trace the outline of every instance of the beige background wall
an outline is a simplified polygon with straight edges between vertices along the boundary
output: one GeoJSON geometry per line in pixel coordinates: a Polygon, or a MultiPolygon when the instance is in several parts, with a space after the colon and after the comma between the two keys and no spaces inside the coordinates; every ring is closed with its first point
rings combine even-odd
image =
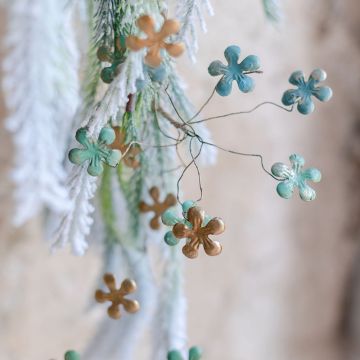
{"type": "MultiPolygon", "coordinates": [[[[201,205],[210,213],[226,219],[227,230],[223,238],[224,254],[216,259],[202,257],[197,261],[186,261],[186,287],[189,300],[189,343],[203,346],[206,352],[203,360],[339,360],[360,358],[352,350],[351,342],[360,343],[356,333],[359,302],[356,266],[358,259],[359,196],[358,185],[359,134],[354,131],[359,115],[359,5],[356,0],[339,1],[321,0],[285,1],[285,21],[277,30],[264,20],[260,1],[250,0],[225,1],[213,0],[216,16],[208,21],[209,33],[200,37],[199,61],[195,66],[183,58],[180,68],[189,85],[189,92],[194,104],[201,104],[211,91],[217,80],[209,77],[206,70],[210,61],[223,58],[223,49],[230,44],[240,44],[244,56],[251,53],[259,55],[262,61],[264,74],[258,77],[255,93],[243,95],[236,91],[226,99],[217,96],[205,112],[210,115],[250,108],[262,100],[279,101],[284,90],[288,88],[288,76],[294,70],[301,68],[308,74],[316,66],[327,70],[335,98],[327,105],[317,103],[315,113],[309,117],[287,113],[267,106],[251,115],[218,120],[209,125],[216,143],[235,150],[265,154],[266,167],[277,161],[286,161],[291,152],[298,152],[308,159],[308,165],[322,169],[323,180],[317,187],[318,199],[309,205],[296,198],[286,201],[276,195],[274,181],[262,172],[257,160],[220,153],[217,166],[203,170],[204,200],[201,205]]],[[[82,350],[94,329],[101,312],[85,312],[100,265],[96,250],[91,251],[82,259],[74,258],[64,252],[51,257],[41,237],[37,220],[20,230],[13,230],[8,223],[12,212],[10,185],[6,176],[11,160],[11,146],[8,134],[0,130],[0,197],[0,279],[1,289],[0,312],[0,358],[6,360],[34,360],[54,358],[60,359],[64,349],[71,347],[82,350]]],[[[187,193],[190,198],[196,191],[196,182],[190,175],[187,179],[187,193]]],[[[1,122],[5,116],[1,105],[1,122]]]]}

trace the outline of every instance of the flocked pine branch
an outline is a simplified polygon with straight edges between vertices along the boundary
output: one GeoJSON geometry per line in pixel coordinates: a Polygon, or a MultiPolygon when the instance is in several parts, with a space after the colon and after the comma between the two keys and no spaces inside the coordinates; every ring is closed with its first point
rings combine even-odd
{"type": "Polygon", "coordinates": [[[6,127],[14,134],[15,150],[15,164],[12,176],[16,185],[15,195],[17,208],[14,220],[15,224],[22,224],[33,216],[41,211],[44,205],[55,212],[61,211],[68,206],[67,192],[64,186],[65,174],[62,163],[64,158],[66,139],[78,101],[77,64],[78,59],[70,17],[71,8],[65,6],[66,1],[50,0],[15,0],[8,3],[8,30],[5,42],[9,52],[3,63],[4,75],[3,84],[6,102],[10,113],[6,121],[6,127]]]}
{"type": "Polygon", "coordinates": [[[197,27],[199,24],[203,32],[207,31],[206,23],[203,15],[204,9],[209,15],[213,15],[213,10],[209,0],[177,0],[176,17],[181,23],[182,27],[179,34],[179,39],[185,43],[188,55],[192,61],[196,62],[196,54],[198,50],[197,31],[197,27]]]}
{"type": "Polygon", "coordinates": [[[157,313],[155,313],[153,327],[156,331],[153,337],[153,354],[152,359],[157,360],[166,359],[166,355],[170,350],[177,349],[181,351],[185,350],[187,342],[186,321],[186,314],[187,310],[186,301],[184,294],[183,285],[182,255],[178,248],[169,248],[167,253],[163,252],[164,257],[164,265],[159,296],[157,313]]]}

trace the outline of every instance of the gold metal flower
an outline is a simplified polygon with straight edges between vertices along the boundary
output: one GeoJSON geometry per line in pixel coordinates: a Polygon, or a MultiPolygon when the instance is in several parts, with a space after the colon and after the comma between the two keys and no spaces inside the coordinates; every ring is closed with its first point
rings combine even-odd
{"type": "Polygon", "coordinates": [[[207,224],[203,226],[205,218],[205,212],[200,208],[195,206],[190,208],[187,213],[187,220],[192,226],[187,225],[186,223],[176,223],[173,228],[173,233],[177,239],[187,238],[187,242],[182,250],[184,255],[190,258],[197,258],[200,245],[203,245],[206,255],[215,256],[220,254],[222,250],[222,247],[220,243],[209,238],[209,235],[218,235],[224,232],[225,228],[224,222],[219,218],[216,217],[211,219],[207,224]]]}
{"type": "Polygon", "coordinates": [[[176,204],[176,197],[172,194],[167,195],[163,202],[160,201],[160,192],[158,187],[155,186],[150,189],[149,193],[151,197],[154,201],[154,204],[150,205],[141,200],[139,206],[139,210],[144,213],[147,212],[154,212],[154,215],[150,222],[150,227],[155,230],[160,229],[160,219],[162,214],[168,209],[176,204]]]}
{"type": "Polygon", "coordinates": [[[128,36],[126,40],[126,44],[128,48],[134,51],[138,51],[141,49],[146,47],[148,50],[145,60],[147,64],[153,67],[158,67],[162,61],[161,50],[163,49],[167,51],[171,56],[176,57],[180,56],[184,52],[185,48],[183,43],[176,43],[170,44],[165,42],[165,39],[172,35],[177,33],[180,29],[180,23],[176,20],[165,20],[159,32],[155,32],[155,22],[149,15],[143,15],[137,21],[137,26],[147,35],[147,39],[142,39],[133,35],[128,36]]]}
{"type": "Polygon", "coordinates": [[[140,161],[136,157],[141,153],[141,149],[139,145],[135,144],[130,145],[126,144],[126,134],[118,125],[112,128],[115,132],[116,137],[114,142],[109,146],[113,149],[120,150],[123,155],[122,160],[126,166],[133,168],[138,168],[140,165],[140,161]]]}
{"type": "Polygon", "coordinates": [[[95,294],[95,298],[97,302],[102,303],[109,301],[113,303],[108,309],[108,313],[111,318],[115,319],[119,319],[121,317],[120,306],[121,304],[127,312],[132,313],[137,312],[140,308],[138,301],[126,299],[125,296],[134,292],[135,292],[137,287],[135,281],[127,279],[123,281],[119,289],[116,288],[116,281],[114,275],[109,273],[106,273],[103,278],[106,285],[110,291],[109,293],[106,293],[101,290],[97,290],[95,294]]]}

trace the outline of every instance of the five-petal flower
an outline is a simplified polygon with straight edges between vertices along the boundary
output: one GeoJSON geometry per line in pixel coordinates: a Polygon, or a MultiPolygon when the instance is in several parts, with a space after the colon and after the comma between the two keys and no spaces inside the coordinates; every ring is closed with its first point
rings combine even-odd
{"type": "Polygon", "coordinates": [[[130,313],[135,313],[140,309],[140,305],[138,301],[126,298],[126,296],[135,292],[137,288],[137,286],[134,280],[126,279],[122,282],[119,289],[117,289],[116,282],[114,275],[110,273],[106,273],[103,278],[105,283],[109,290],[109,292],[107,293],[101,290],[97,290],[95,294],[95,298],[97,302],[102,303],[109,301],[113,304],[108,308],[108,315],[113,319],[120,319],[121,315],[120,308],[121,304],[125,310],[130,313]]]}
{"type": "Polygon", "coordinates": [[[286,199],[291,198],[295,189],[298,187],[300,198],[305,201],[313,201],[316,197],[316,192],[307,183],[307,181],[319,182],[321,179],[321,172],[315,168],[311,168],[304,170],[303,169],[305,162],[304,157],[294,154],[289,157],[292,166],[290,167],[283,163],[275,163],[271,169],[272,174],[282,180],[277,187],[277,191],[280,196],[286,199]]]}
{"type": "Polygon", "coordinates": [[[134,51],[138,51],[143,48],[149,49],[145,58],[145,62],[152,67],[158,67],[162,61],[162,56],[161,51],[164,50],[168,52],[170,56],[176,57],[180,56],[185,48],[183,43],[166,43],[165,39],[172,35],[177,33],[180,29],[180,23],[176,20],[171,20],[169,19],[165,20],[159,32],[155,32],[155,22],[149,15],[142,15],[137,21],[137,27],[147,35],[147,39],[142,39],[133,35],[129,35],[126,40],[126,44],[128,48],[134,51]]]}
{"type": "Polygon", "coordinates": [[[218,235],[224,232],[225,228],[224,222],[219,217],[211,218],[205,215],[204,211],[190,201],[183,203],[183,219],[178,219],[174,213],[169,210],[162,215],[162,220],[165,225],[173,226],[172,232],[168,232],[165,236],[165,240],[168,245],[176,245],[180,239],[186,238],[186,243],[182,250],[184,255],[192,259],[198,257],[198,250],[201,244],[203,246],[206,254],[211,256],[215,256],[220,254],[222,250],[221,244],[217,241],[210,239],[208,235],[218,235]]]}
{"type": "Polygon", "coordinates": [[[87,128],[81,128],[76,131],[76,140],[85,147],[82,149],[75,148],[70,151],[68,156],[70,161],[75,164],[80,165],[89,160],[89,164],[87,170],[91,176],[99,176],[103,171],[103,162],[113,167],[117,166],[121,158],[121,152],[118,150],[113,150],[109,148],[109,145],[113,143],[115,139],[115,133],[113,129],[109,127],[104,127],[100,132],[98,139],[96,140],[89,137],[87,128]]]}
{"type": "Polygon", "coordinates": [[[217,93],[222,96],[226,96],[230,94],[232,89],[232,81],[236,81],[240,90],[245,93],[252,91],[255,85],[254,80],[246,74],[259,71],[260,65],[260,61],[258,57],[254,55],[249,55],[240,63],[238,63],[241,50],[238,46],[233,45],[226,48],[224,54],[228,64],[227,66],[218,60],[212,62],[208,67],[208,71],[211,76],[223,75],[221,79],[216,86],[217,93]]]}
{"type": "MultiPolygon", "coordinates": [[[[195,346],[189,349],[188,357],[188,360],[200,360],[202,356],[202,350],[198,347],[195,346]]],[[[167,360],[184,360],[181,354],[178,350],[173,350],[169,352],[167,356],[167,360]]]]}
{"type": "Polygon", "coordinates": [[[321,69],[316,69],[312,71],[312,72],[307,82],[304,75],[303,71],[296,71],[292,73],[289,79],[290,83],[298,87],[297,89],[291,89],[286,91],[283,95],[282,99],[282,103],[286,106],[293,105],[297,103],[297,108],[300,113],[305,115],[309,114],[313,112],[315,107],[312,97],[313,95],[319,100],[323,102],[329,101],[332,96],[332,89],[327,86],[318,86],[318,84],[326,79],[327,75],[325,71],[321,69]]]}

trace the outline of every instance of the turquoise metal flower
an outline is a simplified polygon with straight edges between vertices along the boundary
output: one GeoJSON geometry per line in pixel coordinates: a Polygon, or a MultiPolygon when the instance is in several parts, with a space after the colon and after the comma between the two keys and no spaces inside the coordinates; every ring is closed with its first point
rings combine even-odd
{"type": "Polygon", "coordinates": [[[166,69],[164,65],[160,65],[160,66],[155,68],[149,66],[145,64],[144,67],[144,79],[140,79],[136,80],[136,87],[138,91],[139,91],[143,90],[146,85],[151,82],[155,82],[161,84],[165,79],[167,75],[166,69]]]}
{"type": "Polygon", "coordinates": [[[332,96],[332,89],[327,86],[318,86],[318,84],[326,79],[327,75],[325,71],[321,69],[315,69],[311,74],[307,82],[305,78],[303,71],[296,71],[292,73],[289,79],[290,83],[298,87],[297,89],[287,90],[283,95],[282,99],[282,103],[286,106],[297,104],[297,108],[300,113],[305,115],[309,114],[313,112],[315,107],[312,96],[323,102],[329,101],[332,96]]]}
{"type": "Polygon", "coordinates": [[[84,146],[84,149],[80,149],[76,148],[71,150],[69,153],[69,160],[73,163],[79,165],[83,164],[85,161],[89,161],[87,172],[92,176],[99,176],[103,171],[103,162],[113,167],[117,166],[121,158],[121,151],[111,149],[107,146],[111,144],[115,141],[115,133],[113,129],[109,127],[104,127],[100,132],[98,139],[94,140],[88,136],[88,132],[87,128],[81,128],[76,131],[76,139],[80,144],[84,146]]]}
{"type": "Polygon", "coordinates": [[[66,360],[80,360],[80,355],[76,352],[72,350],[71,351],[67,351],[64,358],[66,360]]]}
{"type": "MultiPolygon", "coordinates": [[[[167,210],[162,214],[161,218],[164,225],[169,226],[173,226],[178,223],[185,224],[191,228],[192,227],[191,223],[186,220],[187,211],[192,207],[197,205],[193,200],[186,200],[182,205],[182,217],[178,216],[175,208],[173,207],[167,210]]],[[[168,231],[163,238],[168,245],[173,246],[177,245],[181,239],[176,238],[172,231],[168,231]]]]}
{"type": "Polygon", "coordinates": [[[303,169],[305,162],[304,157],[294,154],[289,157],[292,166],[290,167],[283,163],[275,163],[271,169],[272,174],[282,180],[277,187],[277,191],[280,196],[287,199],[291,198],[295,189],[298,187],[300,198],[305,201],[313,201],[316,197],[316,192],[307,183],[307,181],[319,182],[321,179],[321,172],[315,168],[311,168],[304,170],[303,169]]]}
{"type": "MultiPolygon", "coordinates": [[[[202,350],[198,347],[193,347],[189,349],[188,360],[200,360],[202,356],[202,350]]],[[[167,360],[184,360],[180,352],[176,350],[172,350],[174,351],[170,351],[167,356],[167,360]]]]}
{"type": "Polygon", "coordinates": [[[233,45],[226,48],[224,54],[228,64],[227,66],[218,60],[212,62],[208,67],[208,71],[211,76],[223,75],[222,77],[216,86],[217,93],[222,96],[226,96],[230,94],[232,89],[232,81],[236,81],[240,90],[245,93],[252,91],[255,85],[254,80],[246,74],[257,72],[260,67],[260,61],[258,57],[254,55],[249,55],[240,63],[238,63],[241,50],[238,46],[233,45]]]}

